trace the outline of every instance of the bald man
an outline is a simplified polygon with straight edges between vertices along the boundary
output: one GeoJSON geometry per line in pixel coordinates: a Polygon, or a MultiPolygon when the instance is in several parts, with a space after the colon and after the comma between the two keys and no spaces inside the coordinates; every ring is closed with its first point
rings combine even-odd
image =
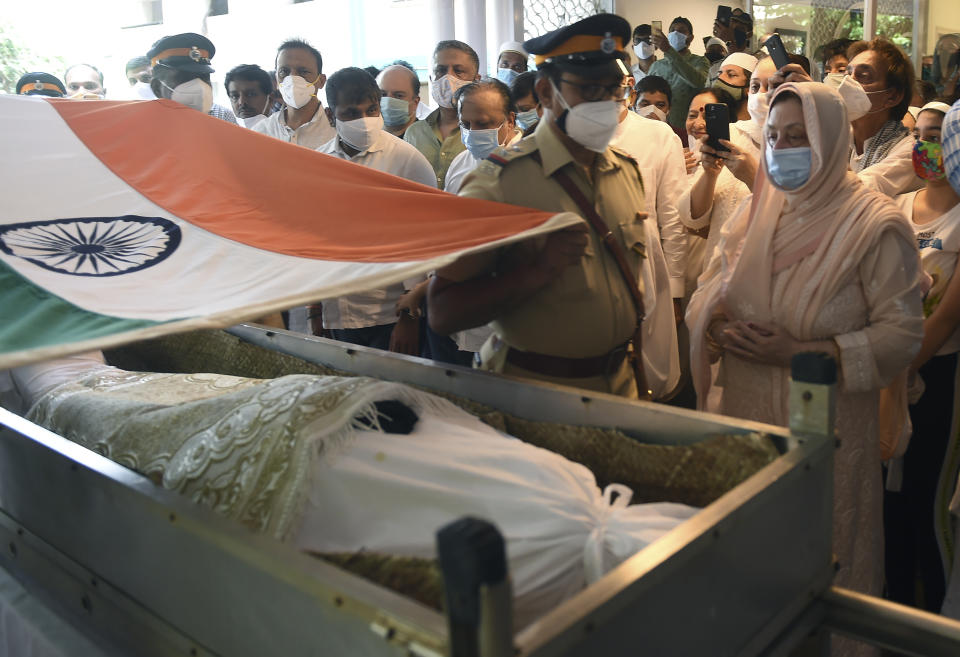
{"type": "Polygon", "coordinates": [[[420,82],[415,72],[402,65],[392,65],[385,68],[377,77],[377,83],[381,91],[381,113],[384,119],[384,130],[402,139],[410,125],[417,121],[416,111],[420,100],[420,82]]]}

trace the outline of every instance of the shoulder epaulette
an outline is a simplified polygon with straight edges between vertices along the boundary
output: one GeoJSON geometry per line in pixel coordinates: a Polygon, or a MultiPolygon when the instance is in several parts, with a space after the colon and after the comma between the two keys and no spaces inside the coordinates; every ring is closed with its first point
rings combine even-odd
{"type": "Polygon", "coordinates": [[[529,138],[525,138],[515,144],[505,147],[499,147],[486,158],[501,166],[505,166],[510,162],[514,160],[528,155],[537,150],[537,145],[536,140],[529,138]]]}
{"type": "Polygon", "coordinates": [[[478,166],[478,170],[483,170],[487,172],[500,172],[512,162],[536,152],[538,147],[535,140],[527,138],[511,146],[498,148],[484,159],[478,166]]]}
{"type": "Polygon", "coordinates": [[[627,161],[632,165],[633,169],[636,173],[642,191],[646,194],[645,186],[638,162],[631,154],[617,147],[609,146],[609,149],[617,156],[627,161]]]}
{"type": "Polygon", "coordinates": [[[609,146],[610,150],[618,156],[631,162],[637,165],[637,161],[631,154],[626,151],[619,148],[611,145],[609,146]]]}

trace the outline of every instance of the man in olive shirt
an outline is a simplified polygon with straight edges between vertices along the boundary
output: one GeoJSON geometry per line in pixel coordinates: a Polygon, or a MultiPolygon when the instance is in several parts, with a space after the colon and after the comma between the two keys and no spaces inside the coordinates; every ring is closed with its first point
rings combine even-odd
{"type": "MultiPolygon", "coordinates": [[[[508,203],[553,212],[584,213],[557,178],[566,176],[601,217],[624,252],[632,281],[639,281],[646,308],[667,313],[666,329],[675,331],[665,261],[654,222],[646,220],[643,186],[636,162],[627,153],[607,147],[618,126],[620,102],[628,90],[625,47],[630,38],[630,25],[617,15],[600,14],[526,42],[523,48],[536,56],[537,72],[536,93],[547,110],[533,134],[507,149],[497,149],[466,178],[459,195],[508,203]]],[[[509,248],[467,256],[438,271],[428,289],[429,322],[441,335],[490,323],[496,332],[479,353],[485,369],[636,398],[638,393],[625,348],[638,324],[631,290],[598,232],[584,224],[509,248]]],[[[648,317],[643,323],[644,332],[653,324],[648,317]]]]}
{"type": "Polygon", "coordinates": [[[439,41],[433,55],[433,73],[431,79],[431,94],[438,107],[425,118],[410,125],[404,136],[404,140],[416,147],[428,160],[436,172],[438,189],[443,189],[446,173],[453,159],[466,148],[461,139],[458,117],[453,98],[456,91],[464,85],[480,79],[478,54],[467,44],[456,40],[439,41]]]}
{"type": "Polygon", "coordinates": [[[677,17],[671,24],[667,35],[655,31],[651,37],[654,45],[662,51],[664,56],[650,67],[648,75],[663,77],[671,87],[673,97],[668,122],[676,130],[685,131],[685,119],[694,93],[705,86],[710,64],[705,57],[693,54],[689,48],[693,38],[692,26],[689,20],[683,17],[677,17]]]}

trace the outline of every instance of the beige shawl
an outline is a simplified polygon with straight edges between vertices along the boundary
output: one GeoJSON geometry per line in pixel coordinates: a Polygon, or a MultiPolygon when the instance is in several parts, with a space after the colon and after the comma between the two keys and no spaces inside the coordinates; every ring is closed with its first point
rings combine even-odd
{"type": "Polygon", "coordinates": [[[908,244],[914,242],[910,226],[889,199],[862,186],[857,176],[846,169],[851,135],[844,104],[837,92],[819,83],[787,83],[778,88],[770,102],[783,93],[791,92],[800,98],[812,155],[811,175],[805,185],[790,191],[779,189],[769,179],[764,157],[754,197],[726,223],[720,242],[695,291],[686,315],[691,334],[691,366],[700,406],[704,407],[711,383],[705,333],[713,317],[721,313],[732,319],[778,323],[799,341],[822,338],[811,333],[821,308],[837,294],[885,230],[897,231],[908,244]],[[810,264],[811,278],[797,298],[776,300],[778,308],[790,308],[787,314],[780,312],[774,317],[772,291],[774,275],[810,257],[816,260],[810,264]]]}

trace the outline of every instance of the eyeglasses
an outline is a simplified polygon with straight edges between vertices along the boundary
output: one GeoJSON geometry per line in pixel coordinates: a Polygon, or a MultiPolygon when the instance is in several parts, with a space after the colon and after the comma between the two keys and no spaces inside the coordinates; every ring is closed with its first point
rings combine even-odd
{"type": "Polygon", "coordinates": [[[623,99],[630,89],[629,85],[620,82],[608,85],[603,85],[591,83],[578,83],[565,79],[561,78],[560,82],[578,88],[580,95],[585,101],[592,102],[613,99],[623,99]]]}

